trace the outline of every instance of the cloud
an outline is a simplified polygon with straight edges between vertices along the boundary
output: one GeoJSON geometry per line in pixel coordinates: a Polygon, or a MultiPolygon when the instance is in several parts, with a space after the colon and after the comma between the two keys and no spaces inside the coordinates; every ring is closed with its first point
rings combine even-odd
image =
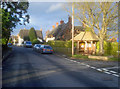
{"type": "Polygon", "coordinates": [[[48,13],[56,11],[62,8],[63,4],[61,3],[57,3],[59,4],[52,4],[46,12],[48,13]]]}

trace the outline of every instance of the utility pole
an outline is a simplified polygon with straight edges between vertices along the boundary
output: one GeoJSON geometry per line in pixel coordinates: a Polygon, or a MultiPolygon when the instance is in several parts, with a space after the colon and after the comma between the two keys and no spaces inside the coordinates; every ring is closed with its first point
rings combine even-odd
{"type": "Polygon", "coordinates": [[[74,3],[72,3],[72,57],[74,54],[74,3]]]}

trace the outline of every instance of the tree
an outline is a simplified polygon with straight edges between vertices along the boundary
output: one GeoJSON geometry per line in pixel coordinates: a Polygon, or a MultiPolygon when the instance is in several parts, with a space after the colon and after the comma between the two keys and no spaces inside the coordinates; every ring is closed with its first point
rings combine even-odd
{"type": "Polygon", "coordinates": [[[33,42],[34,39],[37,39],[37,36],[34,28],[32,27],[29,32],[29,37],[31,42],[33,42]]]}
{"type": "Polygon", "coordinates": [[[0,0],[0,6],[2,7],[1,12],[2,10],[2,21],[0,21],[0,25],[2,22],[2,39],[3,45],[6,45],[9,39],[10,35],[13,30],[14,27],[15,29],[16,25],[20,24],[20,25],[24,24],[25,25],[27,23],[29,23],[29,15],[27,14],[27,10],[29,6],[29,4],[26,0],[26,2],[22,2],[22,0],[19,0],[19,2],[12,2],[12,0],[10,2],[8,1],[4,2],[6,1],[2,0],[1,2],[0,0]]]}
{"type": "Polygon", "coordinates": [[[30,41],[30,40],[29,36],[25,36],[24,39],[24,41],[30,41]]]}
{"type": "Polygon", "coordinates": [[[13,41],[11,37],[8,42],[9,43],[13,43],[13,41]]]}
{"type": "MultiPolygon", "coordinates": [[[[118,14],[118,3],[114,2],[88,2],[90,3],[86,2],[78,2],[74,3],[75,5],[75,13],[74,15],[77,20],[81,23],[84,24],[85,27],[90,28],[93,33],[97,34],[99,39],[100,45],[99,53],[102,55],[103,53],[104,55],[104,48],[103,50],[104,40],[114,32],[116,33],[113,35],[117,34],[117,26],[118,20],[117,22],[118,14]],[[109,35],[108,34],[109,32],[109,35]]],[[[68,9],[67,11],[69,11],[71,13],[68,9]]]]}

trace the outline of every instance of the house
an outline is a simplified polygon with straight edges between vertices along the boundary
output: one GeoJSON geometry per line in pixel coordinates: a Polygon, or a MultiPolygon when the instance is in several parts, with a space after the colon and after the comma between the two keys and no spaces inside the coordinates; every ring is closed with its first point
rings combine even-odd
{"type": "MultiPolygon", "coordinates": [[[[68,22],[66,23],[65,24],[63,20],[60,21],[60,23],[59,25],[57,21],[56,26],[54,26],[53,24],[52,29],[50,32],[49,29],[46,33],[46,40],[49,41],[47,40],[51,38],[52,40],[54,37],[54,40],[70,40],[72,37],[72,30],[71,32],[72,26],[72,20],[70,16],[68,18],[68,22]]],[[[75,36],[81,32],[82,31],[84,31],[84,27],[82,26],[75,26],[74,29],[74,34],[75,36]]]]}
{"type": "Polygon", "coordinates": [[[18,37],[14,35],[13,35],[9,38],[12,38],[13,44],[14,45],[16,45],[18,42],[18,37]]]}
{"type": "MultiPolygon", "coordinates": [[[[18,46],[22,45],[23,42],[28,40],[24,38],[30,37],[29,36],[29,30],[28,30],[24,28],[25,29],[22,29],[20,30],[18,36],[17,34],[18,38],[18,46]]],[[[43,38],[42,29],[38,30],[35,30],[37,37],[37,39],[41,42],[43,42],[43,38]]]]}

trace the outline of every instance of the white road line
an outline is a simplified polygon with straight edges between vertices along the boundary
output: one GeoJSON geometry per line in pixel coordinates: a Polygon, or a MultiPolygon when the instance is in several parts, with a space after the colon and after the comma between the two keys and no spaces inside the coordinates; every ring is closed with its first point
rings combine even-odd
{"type": "Polygon", "coordinates": [[[108,71],[112,73],[116,73],[118,72],[112,71],[108,71]]]}
{"type": "Polygon", "coordinates": [[[79,63],[81,62],[76,62],[79,63]]]}
{"type": "Polygon", "coordinates": [[[95,67],[91,67],[89,68],[96,69],[95,67]]]}
{"type": "Polygon", "coordinates": [[[73,60],[69,60],[72,61],[73,63],[73,60]]]}
{"type": "Polygon", "coordinates": [[[90,67],[90,65],[85,65],[88,67],[90,67]]]}
{"type": "Polygon", "coordinates": [[[106,71],[110,71],[104,68],[102,68],[102,70],[106,71]]]}
{"type": "Polygon", "coordinates": [[[72,61],[75,62],[77,61],[72,61]]]}
{"type": "Polygon", "coordinates": [[[119,75],[115,74],[111,74],[117,77],[119,77],[119,75]]]}
{"type": "Polygon", "coordinates": [[[97,69],[97,70],[102,72],[102,70],[101,69],[97,69]]]}
{"type": "Polygon", "coordinates": [[[67,59],[68,61],[68,58],[64,58],[67,59]]]}
{"type": "Polygon", "coordinates": [[[97,69],[97,68],[84,63],[78,62],[67,58],[63,58],[70,61],[79,63],[86,66],[92,68],[90,69],[94,69],[101,72],[105,73],[110,75],[110,74],[115,76],[118,77],[120,76],[116,74],[114,73],[118,73],[117,72],[108,70],[109,69],[118,68],[120,67],[115,67],[107,68],[103,68],[97,69]],[[112,74],[113,72],[114,74],[112,74]],[[105,72],[103,72],[103,71],[104,71],[105,72]]]}
{"type": "Polygon", "coordinates": [[[61,56],[65,56],[67,55],[63,55],[61,56]]]}
{"type": "Polygon", "coordinates": [[[87,64],[81,63],[82,65],[86,65],[87,64]]]}
{"type": "Polygon", "coordinates": [[[112,74],[109,72],[104,72],[104,73],[108,74],[112,74]]]}
{"type": "Polygon", "coordinates": [[[114,67],[102,68],[103,69],[111,69],[120,68],[120,67],[116,66],[114,67]]]}

